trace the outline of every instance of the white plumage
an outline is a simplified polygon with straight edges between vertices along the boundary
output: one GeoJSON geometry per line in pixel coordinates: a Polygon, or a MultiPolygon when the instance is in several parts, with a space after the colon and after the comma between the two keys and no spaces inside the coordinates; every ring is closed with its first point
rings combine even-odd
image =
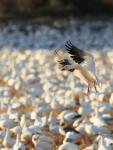
{"type": "Polygon", "coordinates": [[[90,92],[90,88],[93,87],[94,87],[97,92],[96,84],[97,86],[98,82],[98,81],[96,73],[95,64],[95,60],[92,54],[87,51],[85,51],[81,50],[76,47],[69,41],[66,45],[66,49],[68,53],[68,55],[66,54],[63,55],[65,56],[61,56],[56,52],[57,56],[60,56],[58,62],[59,62],[61,70],[64,71],[62,70],[67,70],[71,72],[75,71],[74,72],[75,76],[81,80],[81,82],[82,82],[88,85],[88,93],[90,92]]]}

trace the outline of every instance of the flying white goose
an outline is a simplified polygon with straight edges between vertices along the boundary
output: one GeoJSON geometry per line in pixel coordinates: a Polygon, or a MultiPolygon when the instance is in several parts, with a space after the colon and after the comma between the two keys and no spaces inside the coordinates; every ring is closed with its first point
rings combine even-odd
{"type": "Polygon", "coordinates": [[[71,41],[68,41],[65,46],[66,46],[66,50],[68,53],[69,54],[67,58],[67,56],[63,56],[65,57],[59,55],[57,51],[55,51],[57,55],[61,57],[58,62],[59,62],[62,72],[63,70],[67,70],[71,72],[75,71],[74,72],[76,77],[78,78],[84,83],[88,85],[88,93],[90,92],[90,88],[93,87],[95,88],[95,91],[97,91],[96,85],[98,84],[98,80],[96,75],[95,64],[95,60],[91,53],[87,51],[84,51],[78,48],[71,43],[71,41]]]}

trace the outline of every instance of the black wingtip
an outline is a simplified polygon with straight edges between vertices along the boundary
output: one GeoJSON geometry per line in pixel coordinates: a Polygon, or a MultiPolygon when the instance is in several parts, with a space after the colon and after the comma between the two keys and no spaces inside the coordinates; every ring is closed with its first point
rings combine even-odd
{"type": "Polygon", "coordinates": [[[85,53],[83,51],[74,45],[73,45],[71,41],[70,40],[68,41],[67,42],[65,46],[66,46],[66,51],[72,56],[70,56],[75,62],[80,64],[81,63],[86,59],[84,59],[85,53]]]}
{"type": "Polygon", "coordinates": [[[81,50],[73,44],[70,40],[68,40],[65,45],[67,49],[74,48],[79,49],[77,50],[81,50]]]}
{"type": "Polygon", "coordinates": [[[68,40],[65,45],[65,46],[69,46],[69,47],[73,46],[72,42],[69,40],[68,40]]]}
{"type": "Polygon", "coordinates": [[[68,50],[69,50],[73,48],[74,47],[75,47],[70,40],[68,41],[67,41],[65,45],[67,51],[68,50]]]}
{"type": "Polygon", "coordinates": [[[72,42],[70,41],[71,40],[67,41],[67,43],[69,46],[73,46],[72,42]]]}

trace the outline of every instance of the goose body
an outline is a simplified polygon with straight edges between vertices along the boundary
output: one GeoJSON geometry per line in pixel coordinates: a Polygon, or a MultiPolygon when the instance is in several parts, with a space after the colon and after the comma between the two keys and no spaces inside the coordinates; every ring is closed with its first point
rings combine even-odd
{"type": "Polygon", "coordinates": [[[75,76],[81,80],[81,82],[82,82],[88,85],[88,93],[90,92],[90,88],[93,87],[94,87],[97,92],[96,84],[97,86],[98,81],[96,73],[95,64],[95,60],[92,54],[87,51],[80,50],[80,49],[75,46],[74,46],[69,40],[65,46],[66,46],[66,51],[67,51],[69,55],[67,58],[67,55],[63,57],[64,56],[60,56],[59,61],[58,61],[61,67],[60,67],[62,71],[66,70],[72,72],[74,72],[75,76]]]}

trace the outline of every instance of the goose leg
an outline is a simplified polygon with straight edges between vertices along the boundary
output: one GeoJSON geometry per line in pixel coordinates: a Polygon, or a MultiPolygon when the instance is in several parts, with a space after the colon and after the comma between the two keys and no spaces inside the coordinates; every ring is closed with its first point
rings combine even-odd
{"type": "Polygon", "coordinates": [[[90,84],[88,84],[87,94],[91,93],[90,92],[90,84]]]}
{"type": "Polygon", "coordinates": [[[98,92],[95,81],[94,83],[94,87],[96,92],[98,92]]]}

